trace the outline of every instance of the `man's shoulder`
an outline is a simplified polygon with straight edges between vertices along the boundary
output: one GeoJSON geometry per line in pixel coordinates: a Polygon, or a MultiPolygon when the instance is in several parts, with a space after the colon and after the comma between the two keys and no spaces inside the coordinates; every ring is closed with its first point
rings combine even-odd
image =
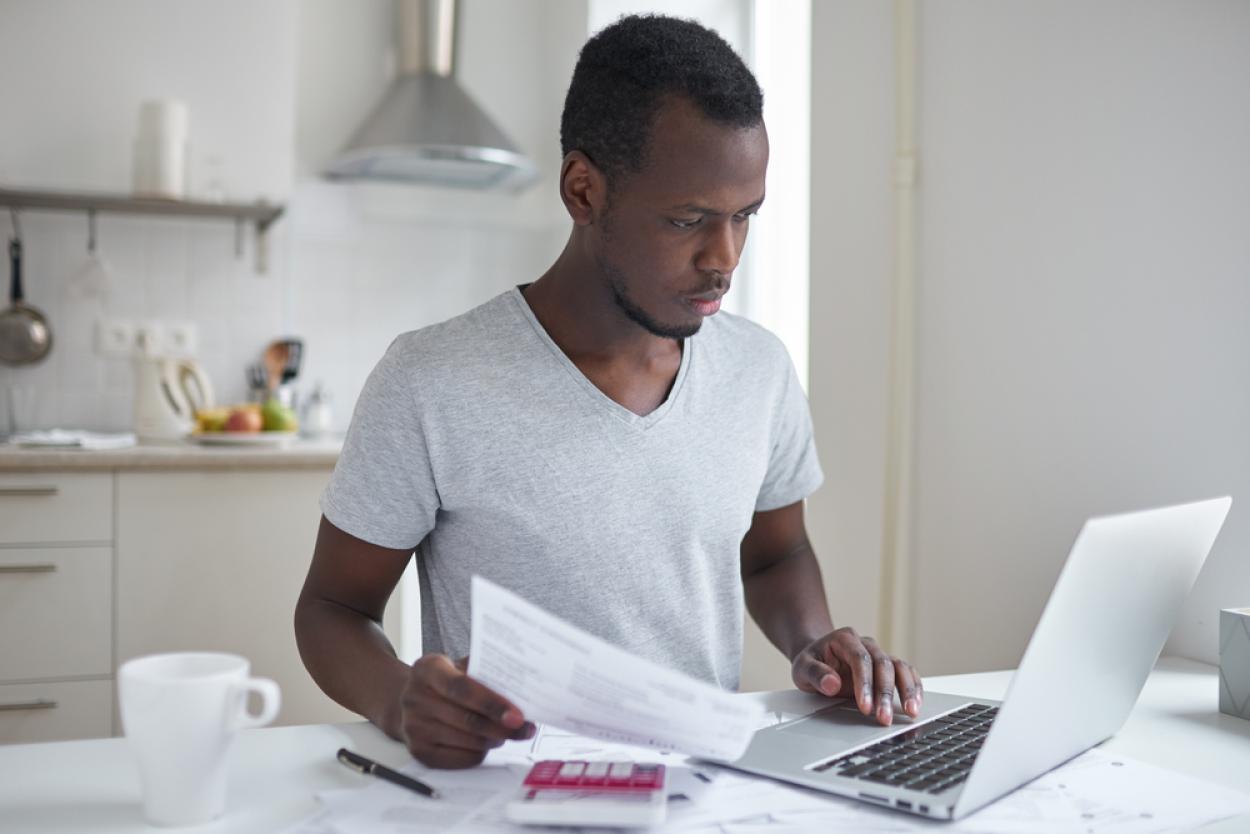
{"type": "Polygon", "coordinates": [[[745,362],[770,365],[790,362],[787,349],[779,337],[767,328],[741,315],[722,311],[705,321],[696,339],[705,338],[712,352],[732,358],[737,363],[745,362]]]}
{"type": "Polygon", "coordinates": [[[389,360],[413,373],[419,373],[451,368],[462,368],[475,362],[498,360],[501,355],[508,355],[509,350],[523,333],[512,296],[514,291],[508,290],[463,313],[443,321],[403,333],[396,337],[386,354],[389,360]]]}

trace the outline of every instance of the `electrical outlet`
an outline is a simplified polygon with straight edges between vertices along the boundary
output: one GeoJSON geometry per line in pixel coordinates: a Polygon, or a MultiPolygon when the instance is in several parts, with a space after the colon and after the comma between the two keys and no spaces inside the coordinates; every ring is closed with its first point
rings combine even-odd
{"type": "Polygon", "coordinates": [[[165,351],[165,327],[160,321],[145,321],[135,325],[133,337],[133,355],[150,357],[163,355],[165,351]]]}
{"type": "Polygon", "coordinates": [[[164,343],[165,351],[172,356],[187,357],[194,354],[197,346],[197,329],[195,324],[190,322],[167,322],[164,327],[164,343]]]}
{"type": "Polygon", "coordinates": [[[95,343],[95,350],[98,355],[112,357],[131,357],[135,336],[135,328],[132,322],[118,319],[101,318],[96,320],[95,343]]]}

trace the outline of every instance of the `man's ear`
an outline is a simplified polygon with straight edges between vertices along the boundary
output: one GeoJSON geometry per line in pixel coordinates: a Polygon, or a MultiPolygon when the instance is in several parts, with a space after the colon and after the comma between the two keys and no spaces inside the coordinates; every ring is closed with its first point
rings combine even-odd
{"type": "Polygon", "coordinates": [[[584,153],[575,150],[568,153],[562,163],[560,182],[560,195],[575,225],[586,226],[594,225],[602,215],[607,204],[607,179],[603,172],[584,153]]]}

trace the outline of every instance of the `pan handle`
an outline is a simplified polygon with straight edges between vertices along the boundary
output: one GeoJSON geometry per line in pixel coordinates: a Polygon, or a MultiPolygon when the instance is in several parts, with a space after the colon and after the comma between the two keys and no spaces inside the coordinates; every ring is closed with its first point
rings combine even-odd
{"type": "Polygon", "coordinates": [[[23,294],[21,278],[22,246],[20,239],[12,238],[9,245],[12,280],[11,291],[11,300],[15,305],[23,302],[23,294]]]}

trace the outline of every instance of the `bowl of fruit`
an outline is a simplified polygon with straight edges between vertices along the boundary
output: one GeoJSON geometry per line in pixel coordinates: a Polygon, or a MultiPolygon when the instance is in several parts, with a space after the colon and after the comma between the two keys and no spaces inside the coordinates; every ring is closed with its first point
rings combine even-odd
{"type": "Polygon", "coordinates": [[[298,435],[298,421],[293,410],[282,404],[275,396],[262,403],[248,403],[204,409],[196,412],[196,425],[188,438],[203,445],[262,445],[279,446],[284,445],[298,435]]]}

